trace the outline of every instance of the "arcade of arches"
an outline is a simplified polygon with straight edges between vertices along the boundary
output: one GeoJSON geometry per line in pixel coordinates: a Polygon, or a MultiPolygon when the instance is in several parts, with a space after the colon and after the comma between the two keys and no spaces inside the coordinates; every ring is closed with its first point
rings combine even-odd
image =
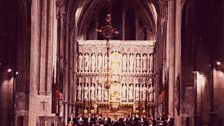
{"type": "Polygon", "coordinates": [[[224,54],[223,50],[224,46],[223,1],[219,0],[215,2],[211,0],[0,0],[0,102],[0,125],[17,126],[58,126],[67,124],[67,119],[72,111],[76,116],[80,113],[86,114],[90,113],[95,114],[107,113],[112,119],[115,115],[121,118],[125,114],[133,113],[157,116],[161,113],[165,115],[169,114],[173,117],[176,126],[199,126],[203,125],[218,126],[224,126],[224,92],[224,54]]]}

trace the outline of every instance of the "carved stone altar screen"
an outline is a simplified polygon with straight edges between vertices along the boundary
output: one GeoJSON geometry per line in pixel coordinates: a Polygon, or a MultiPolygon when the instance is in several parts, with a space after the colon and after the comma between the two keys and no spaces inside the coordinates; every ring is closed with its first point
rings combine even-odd
{"type": "Polygon", "coordinates": [[[126,110],[130,112],[130,108],[134,112],[138,109],[145,110],[145,101],[152,102],[154,97],[154,92],[152,76],[153,76],[153,61],[154,57],[153,53],[154,41],[122,41],[110,40],[110,49],[109,53],[107,52],[106,45],[105,41],[97,40],[82,40],[78,41],[78,45],[79,50],[77,60],[78,61],[77,68],[77,75],[78,79],[76,87],[76,104],[82,106],[86,111],[93,112],[101,112],[105,112],[105,106],[109,106],[108,112],[109,114],[109,110],[117,110],[121,107],[125,107],[126,105],[126,110]],[[106,83],[108,75],[109,77],[110,89],[104,88],[104,84],[106,83]],[[109,54],[109,60],[107,60],[107,54],[109,54]],[[109,65],[109,76],[108,73],[108,63],[109,65]]]}

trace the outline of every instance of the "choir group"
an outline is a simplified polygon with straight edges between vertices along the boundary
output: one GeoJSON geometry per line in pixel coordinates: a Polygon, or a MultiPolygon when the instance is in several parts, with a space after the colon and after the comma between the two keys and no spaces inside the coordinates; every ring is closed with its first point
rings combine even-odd
{"type": "Polygon", "coordinates": [[[124,117],[122,118],[117,118],[119,117],[115,115],[113,121],[106,113],[104,116],[97,114],[93,115],[89,114],[90,115],[85,114],[85,115],[80,114],[76,117],[75,118],[73,112],[68,119],[68,126],[174,126],[174,120],[170,115],[169,113],[167,117],[162,116],[162,114],[159,114],[159,117],[155,119],[153,116],[149,116],[148,119],[146,115],[141,115],[139,116],[138,114],[124,115],[124,117]]]}

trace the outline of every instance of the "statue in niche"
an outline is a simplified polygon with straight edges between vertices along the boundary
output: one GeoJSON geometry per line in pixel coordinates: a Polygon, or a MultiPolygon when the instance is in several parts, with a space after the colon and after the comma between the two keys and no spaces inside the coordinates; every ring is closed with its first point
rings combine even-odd
{"type": "Polygon", "coordinates": [[[106,68],[108,67],[107,63],[108,65],[108,60],[107,53],[105,53],[104,58],[104,69],[105,73],[107,70],[106,68]]]}
{"type": "Polygon", "coordinates": [[[84,100],[86,100],[87,102],[89,94],[88,89],[88,84],[86,82],[83,89],[84,91],[84,100]]]}
{"type": "Polygon", "coordinates": [[[152,85],[152,78],[149,78],[149,84],[152,85]]]}
{"type": "Polygon", "coordinates": [[[102,84],[100,82],[97,87],[97,101],[101,101],[102,99],[102,84]]]}
{"type": "Polygon", "coordinates": [[[103,58],[102,53],[99,53],[98,56],[98,71],[102,71],[103,67],[103,58]]]}
{"type": "Polygon", "coordinates": [[[91,56],[91,71],[94,72],[96,71],[96,58],[95,53],[92,53],[91,56]]]}
{"type": "Polygon", "coordinates": [[[152,52],[149,56],[149,72],[153,72],[153,55],[152,52]]]}
{"type": "Polygon", "coordinates": [[[87,72],[89,71],[89,63],[90,65],[89,58],[89,54],[87,52],[84,56],[84,71],[87,72]]]}
{"type": "Polygon", "coordinates": [[[122,101],[126,101],[127,99],[127,86],[124,82],[122,85],[122,91],[121,89],[122,93],[121,91],[122,97],[122,101]]]}
{"type": "Polygon", "coordinates": [[[129,62],[130,60],[129,65],[129,70],[130,72],[134,72],[134,62],[135,58],[134,60],[134,54],[132,52],[129,56],[129,62]]]}
{"type": "Polygon", "coordinates": [[[127,54],[123,54],[122,59],[122,70],[123,72],[127,72],[127,54]]]}
{"type": "Polygon", "coordinates": [[[136,101],[140,101],[140,84],[136,84],[135,87],[135,99],[136,101]]]}
{"type": "Polygon", "coordinates": [[[129,93],[128,91],[128,97],[129,101],[134,101],[134,85],[132,84],[129,85],[129,91],[128,89],[129,93]]]}
{"type": "Polygon", "coordinates": [[[83,69],[82,70],[83,66],[82,67],[83,58],[82,53],[79,53],[78,58],[79,59],[78,62],[78,71],[82,71],[83,69]]]}
{"type": "Polygon", "coordinates": [[[147,91],[147,85],[145,84],[143,84],[142,91],[142,101],[146,101],[147,91]]]}
{"type": "Polygon", "coordinates": [[[95,85],[96,84],[92,83],[90,89],[90,100],[93,101],[95,100],[95,85]]]}
{"type": "Polygon", "coordinates": [[[153,102],[153,88],[151,84],[149,87],[149,101],[152,102],[153,102]]]}
{"type": "Polygon", "coordinates": [[[142,68],[142,72],[145,73],[147,72],[147,55],[145,54],[143,54],[142,68]]]}
{"type": "Polygon", "coordinates": [[[109,101],[109,89],[104,88],[104,101],[109,101]]]}
{"type": "Polygon", "coordinates": [[[140,72],[140,64],[141,66],[140,62],[141,64],[141,59],[140,54],[137,54],[136,57],[136,72],[140,72]]]}
{"type": "Polygon", "coordinates": [[[77,88],[77,100],[80,101],[82,100],[82,88],[81,83],[78,83],[77,88]]]}

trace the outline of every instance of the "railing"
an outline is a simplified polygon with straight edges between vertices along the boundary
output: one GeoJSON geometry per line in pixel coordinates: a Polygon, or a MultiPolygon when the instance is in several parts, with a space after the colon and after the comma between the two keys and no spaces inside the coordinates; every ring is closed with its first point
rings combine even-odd
{"type": "Polygon", "coordinates": [[[40,116],[38,120],[37,121],[37,126],[63,126],[62,119],[62,117],[48,116],[40,116]]]}

